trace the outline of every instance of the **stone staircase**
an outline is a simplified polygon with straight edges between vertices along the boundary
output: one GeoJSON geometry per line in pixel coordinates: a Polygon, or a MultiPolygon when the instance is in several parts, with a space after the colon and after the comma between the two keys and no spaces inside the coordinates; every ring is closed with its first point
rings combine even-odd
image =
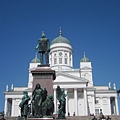
{"type": "MultiPolygon", "coordinates": [[[[93,116],[71,116],[66,118],[68,119],[66,120],[92,120],[93,118],[93,116]]],[[[114,115],[116,116],[108,116],[112,119],[110,120],[120,120],[120,116],[114,115]]],[[[100,117],[95,117],[98,119],[100,117]]],[[[106,115],[105,117],[107,117],[106,115]]]]}
{"type": "MultiPolygon", "coordinates": [[[[64,120],[92,120],[93,116],[69,116],[71,117],[66,117],[66,119],[64,120]]],[[[111,120],[120,120],[120,114],[119,116],[117,115],[112,116],[114,115],[110,116],[111,120]]],[[[19,118],[15,117],[5,117],[6,120],[17,120],[19,118]]],[[[105,117],[107,117],[106,115],[105,117]]],[[[57,120],[58,120],[58,119],[57,118],[57,120]]],[[[63,120],[63,119],[62,118],[62,120],[63,120]]]]}

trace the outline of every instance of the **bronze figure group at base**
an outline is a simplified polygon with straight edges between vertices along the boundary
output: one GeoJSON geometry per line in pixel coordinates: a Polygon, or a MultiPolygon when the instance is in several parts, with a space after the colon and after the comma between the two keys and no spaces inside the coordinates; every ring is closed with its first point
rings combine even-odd
{"type": "Polygon", "coordinates": [[[32,101],[31,99],[32,107],[32,116],[37,117],[52,117],[52,115],[54,111],[54,107],[53,96],[51,95],[47,95],[47,91],[44,87],[44,91],[41,87],[40,84],[36,84],[36,86],[32,94],[32,101]]]}
{"type": "MultiPolygon", "coordinates": [[[[17,118],[19,119],[17,120],[26,120],[27,116],[29,118],[53,118],[54,106],[54,99],[52,95],[48,95],[47,92],[48,91],[44,88],[43,90],[41,87],[39,83],[37,83],[35,88],[32,94],[32,98],[30,103],[29,105],[30,98],[27,91],[24,91],[23,94],[22,100],[19,105],[19,106],[21,109],[21,116],[17,118]]],[[[64,90],[61,89],[60,86],[57,86],[57,91],[56,89],[57,93],[56,96],[59,102],[58,111],[58,119],[65,119],[65,114],[66,98],[65,100],[66,94],[65,95],[64,90]]]]}
{"type": "Polygon", "coordinates": [[[28,103],[30,99],[30,97],[28,95],[27,91],[25,91],[23,92],[24,96],[23,95],[22,100],[20,104],[19,103],[19,107],[21,108],[21,117],[20,115],[19,120],[24,119],[28,118],[26,117],[35,118],[52,117],[54,111],[54,107],[53,96],[51,95],[47,95],[47,90],[45,89],[43,90],[40,85],[41,84],[36,84],[36,86],[32,94],[32,97],[31,102],[29,105],[28,103]]]}

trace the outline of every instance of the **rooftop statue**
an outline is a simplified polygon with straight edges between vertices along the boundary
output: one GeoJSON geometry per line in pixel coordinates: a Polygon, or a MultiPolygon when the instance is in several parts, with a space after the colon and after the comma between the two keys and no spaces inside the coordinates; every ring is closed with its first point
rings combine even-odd
{"type": "Polygon", "coordinates": [[[35,48],[36,51],[39,47],[39,49],[38,53],[40,53],[40,61],[43,66],[44,62],[43,59],[44,61],[43,56],[45,53],[46,65],[49,65],[49,58],[50,46],[49,39],[45,37],[45,35],[43,31],[42,33],[42,38],[39,39],[38,42],[37,46],[35,48]]]}
{"type": "Polygon", "coordinates": [[[66,104],[66,98],[67,94],[65,94],[64,90],[59,87],[61,86],[57,86],[56,92],[56,96],[59,102],[58,111],[58,119],[65,119],[66,107],[65,108],[66,104]]]}

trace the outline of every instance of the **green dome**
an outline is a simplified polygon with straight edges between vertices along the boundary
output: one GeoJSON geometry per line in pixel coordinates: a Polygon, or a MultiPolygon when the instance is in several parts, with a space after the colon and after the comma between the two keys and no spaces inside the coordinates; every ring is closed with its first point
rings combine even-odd
{"type": "Polygon", "coordinates": [[[54,39],[53,40],[51,44],[51,45],[57,43],[65,43],[70,44],[69,40],[64,37],[60,36],[54,39]]]}
{"type": "Polygon", "coordinates": [[[86,56],[84,51],[84,58],[81,59],[80,62],[90,62],[90,61],[86,56]]]}
{"type": "Polygon", "coordinates": [[[37,57],[37,54],[35,57],[31,62],[32,63],[40,63],[40,61],[37,57]]]}
{"type": "Polygon", "coordinates": [[[53,40],[51,43],[51,45],[57,43],[65,43],[70,44],[70,42],[67,38],[63,37],[62,36],[62,32],[60,28],[60,32],[59,37],[57,37],[54,39],[53,40]]]}
{"type": "Polygon", "coordinates": [[[79,61],[82,62],[89,62],[91,61],[87,58],[83,58],[79,61]]]}

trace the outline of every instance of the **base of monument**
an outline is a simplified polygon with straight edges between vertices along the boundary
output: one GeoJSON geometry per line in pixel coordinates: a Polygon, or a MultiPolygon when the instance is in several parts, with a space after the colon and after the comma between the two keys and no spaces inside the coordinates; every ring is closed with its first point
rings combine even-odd
{"type": "Polygon", "coordinates": [[[54,116],[44,116],[40,117],[36,116],[29,115],[31,116],[28,116],[27,120],[53,120],[54,118],[54,116]]]}

